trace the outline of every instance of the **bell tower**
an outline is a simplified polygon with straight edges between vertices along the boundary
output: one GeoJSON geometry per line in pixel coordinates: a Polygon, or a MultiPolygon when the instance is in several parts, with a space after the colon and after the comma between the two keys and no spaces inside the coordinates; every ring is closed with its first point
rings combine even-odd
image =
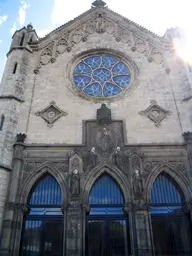
{"type": "Polygon", "coordinates": [[[1,181],[0,188],[0,196],[2,199],[0,203],[0,232],[1,234],[2,218],[3,218],[4,204],[6,197],[7,189],[9,181],[9,175],[12,168],[12,158],[13,146],[17,132],[17,128],[18,126],[20,113],[22,105],[25,100],[25,90],[27,86],[27,78],[28,70],[30,65],[29,63],[30,57],[33,52],[31,46],[37,42],[38,38],[36,32],[30,23],[28,26],[16,31],[13,36],[11,46],[9,51],[7,54],[7,59],[6,64],[1,82],[0,95],[0,177],[1,181]]]}

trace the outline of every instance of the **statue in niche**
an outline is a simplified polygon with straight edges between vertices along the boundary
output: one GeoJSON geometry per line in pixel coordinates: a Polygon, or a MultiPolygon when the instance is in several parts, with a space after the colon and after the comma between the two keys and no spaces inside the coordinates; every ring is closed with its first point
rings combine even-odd
{"type": "Polygon", "coordinates": [[[84,156],[84,166],[86,171],[92,169],[98,162],[98,153],[97,155],[95,147],[92,147],[90,151],[86,152],[84,156]]]}
{"type": "Polygon", "coordinates": [[[103,152],[107,152],[108,148],[109,148],[110,142],[111,141],[110,136],[105,126],[104,128],[103,126],[100,137],[100,142],[101,148],[103,152]]]}
{"type": "Polygon", "coordinates": [[[134,195],[137,197],[141,197],[143,193],[143,184],[141,175],[138,169],[137,168],[134,172],[133,177],[133,187],[134,195]]]}
{"type": "Polygon", "coordinates": [[[94,167],[97,163],[97,155],[95,149],[95,147],[93,147],[91,148],[90,157],[89,165],[91,168],[94,167]]]}
{"type": "Polygon", "coordinates": [[[74,171],[73,169],[71,180],[71,194],[74,195],[79,195],[80,193],[80,181],[79,172],[76,168],[74,171]]]}
{"type": "Polygon", "coordinates": [[[119,146],[116,149],[115,153],[113,154],[113,158],[114,164],[121,170],[126,172],[124,173],[128,173],[129,167],[129,161],[128,156],[126,156],[124,152],[123,152],[119,146]]]}

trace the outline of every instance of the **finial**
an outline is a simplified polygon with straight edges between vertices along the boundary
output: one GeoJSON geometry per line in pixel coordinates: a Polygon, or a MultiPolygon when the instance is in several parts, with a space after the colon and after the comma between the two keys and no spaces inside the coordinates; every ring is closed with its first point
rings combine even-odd
{"type": "Polygon", "coordinates": [[[27,26],[28,31],[29,30],[32,30],[33,28],[33,26],[30,22],[27,26]]]}
{"type": "Polygon", "coordinates": [[[106,3],[103,1],[101,0],[97,0],[92,3],[92,7],[101,7],[99,6],[104,7],[106,6],[106,3]]]}

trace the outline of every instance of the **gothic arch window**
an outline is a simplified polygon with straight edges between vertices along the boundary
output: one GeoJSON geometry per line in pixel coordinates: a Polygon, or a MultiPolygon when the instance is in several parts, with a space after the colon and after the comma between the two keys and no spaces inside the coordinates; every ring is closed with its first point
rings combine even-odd
{"type": "Polygon", "coordinates": [[[17,64],[18,66],[17,61],[14,65],[13,72],[13,74],[15,74],[17,70],[17,64]]]}
{"type": "Polygon", "coordinates": [[[89,199],[89,204],[91,209],[86,221],[86,256],[104,256],[117,255],[122,256],[130,254],[129,242],[128,229],[128,223],[127,216],[123,214],[124,197],[121,190],[119,186],[116,182],[109,174],[104,174],[98,178],[94,184],[90,192],[89,199]]]}
{"type": "Polygon", "coordinates": [[[5,118],[4,114],[1,115],[0,124],[0,132],[3,128],[5,118]]]}
{"type": "Polygon", "coordinates": [[[18,45],[23,46],[25,35],[25,33],[23,33],[20,40],[20,44],[18,45]]]}
{"type": "Polygon", "coordinates": [[[56,256],[54,255],[60,256],[62,255],[63,233],[63,217],[60,206],[62,203],[62,194],[60,186],[57,182],[51,175],[47,174],[40,179],[33,187],[28,199],[28,203],[30,210],[28,214],[26,215],[24,225],[21,242],[21,256],[39,256],[43,255],[56,256]]]}
{"type": "Polygon", "coordinates": [[[153,235],[154,246],[155,254],[157,256],[170,255],[172,256],[181,255],[183,256],[192,255],[192,251],[191,226],[189,216],[185,211],[185,200],[184,195],[177,183],[166,173],[162,172],[156,179],[152,187],[151,194],[151,200],[152,208],[151,215],[153,235]]]}

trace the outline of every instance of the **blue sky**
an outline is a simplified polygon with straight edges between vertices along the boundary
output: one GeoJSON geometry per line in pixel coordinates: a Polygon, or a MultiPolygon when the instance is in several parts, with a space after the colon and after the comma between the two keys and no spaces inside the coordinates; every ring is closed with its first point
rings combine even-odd
{"type": "MultiPolygon", "coordinates": [[[[91,7],[92,0],[16,0],[0,0],[0,79],[3,72],[6,59],[6,53],[8,52],[11,42],[11,38],[15,30],[21,28],[31,22],[39,35],[41,37],[48,33],[57,27],[71,20],[91,7]]],[[[145,0],[105,0],[109,8],[149,29],[158,34],[163,35],[167,28],[179,26],[185,29],[190,39],[192,38],[191,26],[192,20],[191,9],[192,11],[192,0],[145,0]]]]}

